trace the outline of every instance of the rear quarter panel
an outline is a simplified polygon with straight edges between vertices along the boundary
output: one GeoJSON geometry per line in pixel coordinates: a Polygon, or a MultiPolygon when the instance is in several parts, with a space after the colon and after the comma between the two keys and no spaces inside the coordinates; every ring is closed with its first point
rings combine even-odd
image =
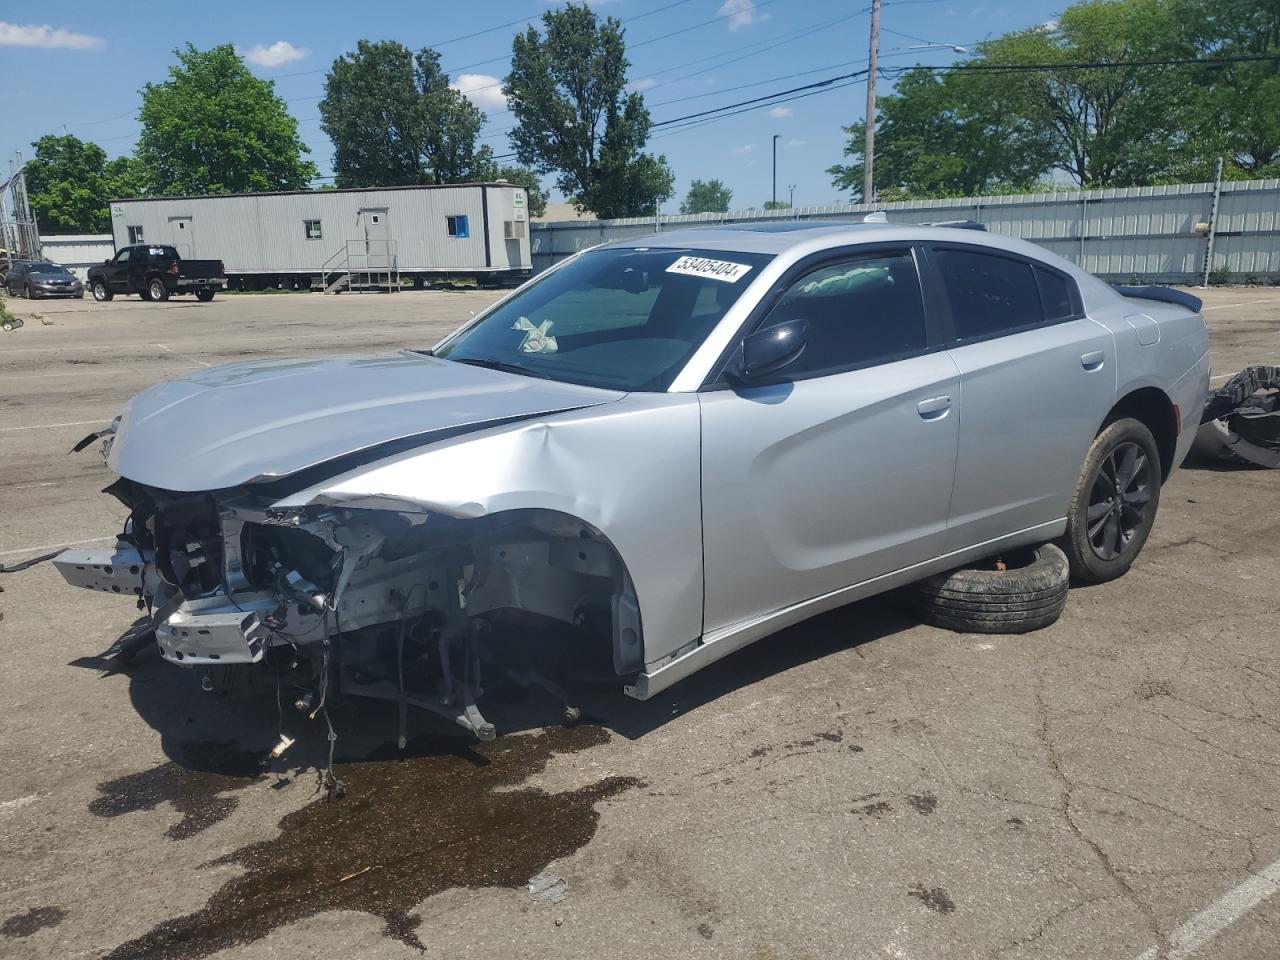
{"type": "Polygon", "coordinates": [[[1088,314],[1114,332],[1116,352],[1117,397],[1121,398],[1143,387],[1155,387],[1164,391],[1178,408],[1181,424],[1174,464],[1179,465],[1192,444],[1208,394],[1209,378],[1208,331],[1202,316],[1177,305],[1121,296],[1091,276],[1089,284],[1081,284],[1088,314]]]}

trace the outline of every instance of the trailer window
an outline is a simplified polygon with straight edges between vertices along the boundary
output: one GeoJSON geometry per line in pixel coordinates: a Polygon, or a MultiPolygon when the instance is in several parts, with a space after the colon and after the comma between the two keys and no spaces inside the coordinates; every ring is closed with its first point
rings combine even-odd
{"type": "Polygon", "coordinates": [[[318,240],[322,239],[322,225],[320,220],[304,220],[304,230],[305,238],[309,240],[318,240]]]}
{"type": "Polygon", "coordinates": [[[130,245],[140,244],[144,242],[143,229],[142,225],[131,225],[127,227],[129,242],[130,245]]]}
{"type": "Polygon", "coordinates": [[[469,223],[467,215],[450,215],[446,217],[447,223],[447,232],[450,237],[461,238],[469,238],[469,223]]]}

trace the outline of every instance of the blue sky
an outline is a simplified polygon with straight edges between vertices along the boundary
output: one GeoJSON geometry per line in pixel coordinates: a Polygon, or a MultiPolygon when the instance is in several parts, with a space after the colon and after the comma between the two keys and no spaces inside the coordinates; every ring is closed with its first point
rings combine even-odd
{"type": "MultiPolygon", "coordinates": [[[[139,127],[134,119],[143,83],[165,79],[174,48],[190,40],[202,47],[233,42],[259,76],[276,80],[322,173],[331,173],[331,146],[319,127],[317,106],[326,68],[359,39],[397,39],[412,48],[436,46],[449,73],[488,114],[482,137],[499,155],[510,151],[504,131],[513,124],[495,82],[507,72],[513,26],[459,38],[559,6],[546,0],[488,0],[469,3],[399,0],[261,2],[179,3],[138,5],[49,2],[38,5],[0,2],[0,63],[12,96],[0,137],[0,155],[7,159],[45,133],[67,131],[99,143],[113,156],[130,152],[139,127]]],[[[608,0],[596,9],[625,21],[633,87],[643,90],[655,123],[820,80],[865,67],[871,0],[608,0]]],[[[655,130],[649,149],[665,154],[677,177],[677,194],[663,209],[674,213],[691,180],[719,178],[732,189],[734,208],[758,206],[771,197],[771,136],[778,134],[778,194],[786,200],[792,183],[797,206],[843,201],[824,170],[841,159],[845,137],[840,128],[864,116],[865,85],[857,83],[829,92],[683,129],[655,130]]],[[[985,38],[1051,20],[1064,4],[1059,0],[993,2],[946,0],[883,0],[881,49],[882,67],[948,63],[958,56],[950,50],[909,50],[921,42],[969,46],[985,38]]],[[[881,93],[892,86],[881,78],[881,93]]]]}

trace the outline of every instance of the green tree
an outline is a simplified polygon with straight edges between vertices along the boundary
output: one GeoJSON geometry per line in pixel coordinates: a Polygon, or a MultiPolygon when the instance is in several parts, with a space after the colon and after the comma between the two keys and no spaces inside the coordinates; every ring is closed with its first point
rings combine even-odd
{"type": "Polygon", "coordinates": [[[681,214],[691,214],[711,212],[727,212],[730,208],[733,192],[717,179],[707,181],[693,180],[680,209],[681,214]]]}
{"type": "MultiPolygon", "coordinates": [[[[1188,125],[1188,108],[1195,92],[1194,70],[1182,65],[1153,65],[1142,61],[1177,59],[1194,55],[1185,38],[1185,28],[1171,0],[1085,0],[1065,9],[1056,25],[1013,32],[979,45],[978,56],[942,73],[918,68],[902,75],[893,94],[881,99],[877,125],[876,186],[883,196],[942,196],[1027,189],[1050,173],[1063,174],[1082,186],[1121,186],[1170,179],[1186,166],[1186,152],[1195,135],[1188,125]]],[[[860,194],[864,127],[859,123],[846,128],[851,137],[845,152],[857,162],[829,168],[836,186],[860,194]]],[[[1209,8],[1210,0],[1175,0],[1209,8]]],[[[1248,7],[1251,0],[1229,0],[1248,7]]]]}
{"type": "Polygon", "coordinates": [[[588,5],[569,2],[564,8],[543,14],[545,36],[532,26],[513,40],[512,67],[503,88],[518,123],[510,138],[519,161],[544,174],[557,173],[557,186],[581,210],[589,210],[604,218],[650,215],[672,194],[675,180],[664,158],[643,152],[652,123],[642,95],[625,91],[628,62],[620,22],[612,17],[599,21],[588,5]]]}
{"type": "MultiPolygon", "coordinates": [[[[1189,102],[1184,117],[1188,129],[1183,144],[1182,176],[1189,179],[1212,178],[1216,157],[1224,156],[1226,177],[1280,177],[1280,73],[1274,60],[1214,64],[1195,68],[1188,78],[1189,102]]],[[[1184,51],[1200,59],[1268,55],[1280,58],[1280,0],[1174,0],[1173,21],[1180,26],[1184,51]]]]}
{"type": "Polygon", "coordinates": [[[436,184],[481,179],[494,167],[490,147],[477,147],[477,138],[486,116],[460,92],[451,88],[437,52],[426,47],[415,54],[398,41],[360,41],[355,52],[335,59],[325,80],[325,97],[319,104],[322,128],[334,143],[334,168],[338,187],[436,184]]]}
{"type": "Polygon", "coordinates": [[[150,193],[217,193],[301,189],[319,172],[303,155],[310,152],[298,136],[296,119],[290,115],[285,104],[274,92],[274,83],[254,77],[229,43],[201,51],[191,44],[174,52],[179,62],[170,68],[168,81],[143,87],[139,119],[143,126],[135,154],[150,193]]]}
{"type": "Polygon", "coordinates": [[[134,156],[120,156],[107,161],[104,170],[104,179],[106,183],[106,199],[128,198],[145,195],[146,174],[139,161],[134,156]]]}
{"type": "Polygon", "coordinates": [[[788,201],[774,200],[764,201],[762,206],[764,210],[782,210],[791,209],[791,205],[788,201]]]}
{"type": "MultiPolygon", "coordinates": [[[[1062,171],[1080,186],[1122,186],[1145,183],[1167,176],[1176,168],[1187,92],[1187,70],[1177,67],[1132,65],[1094,68],[1073,68],[986,75],[989,90],[993,79],[1007,92],[1009,109],[1043,135],[1052,159],[1051,168],[1062,171]]],[[[1117,0],[1079,3],[1063,11],[1056,30],[1031,29],[1007,35],[982,45],[983,61],[990,65],[1013,65],[1071,63],[1127,64],[1177,55],[1171,41],[1178,29],[1166,0],[1117,0]]]]}
{"type": "MultiPolygon", "coordinates": [[[[1031,184],[1051,166],[1053,157],[1043,127],[1013,111],[1010,94],[999,82],[1004,74],[988,75],[955,71],[940,76],[931,70],[910,70],[899,79],[894,93],[879,100],[875,174],[877,193],[881,199],[897,198],[961,196],[1005,190],[1031,184]]],[[[850,137],[844,153],[856,162],[829,168],[835,186],[862,200],[865,125],[859,121],[845,128],[850,137]]]]}
{"type": "Polygon", "coordinates": [[[34,143],[34,156],[25,166],[26,183],[31,205],[42,232],[53,234],[100,233],[110,232],[109,199],[138,194],[133,182],[123,174],[130,162],[125,157],[107,161],[105,152],[98,144],[81,140],[73,135],[46,135],[34,143]]]}

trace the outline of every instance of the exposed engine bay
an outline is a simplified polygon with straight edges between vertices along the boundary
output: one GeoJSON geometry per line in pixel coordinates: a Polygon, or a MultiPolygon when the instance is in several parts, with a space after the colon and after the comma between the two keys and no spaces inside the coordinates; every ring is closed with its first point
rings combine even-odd
{"type": "Polygon", "coordinates": [[[53,561],[69,584],[132,597],[148,615],[161,656],[173,664],[202,671],[204,689],[219,692],[252,676],[312,718],[339,697],[364,696],[399,702],[399,742],[405,744],[407,707],[414,706],[446,718],[482,740],[494,739],[497,731],[481,712],[481,700],[495,670],[525,686],[538,687],[557,700],[567,722],[578,718],[559,686],[537,669],[536,649],[518,661],[495,662],[491,642],[495,630],[535,620],[572,625],[612,647],[614,672],[622,677],[643,667],[638,604],[626,571],[607,540],[583,523],[546,511],[528,510],[464,519],[434,513],[333,507],[272,507],[287,492],[287,480],[207,493],[171,493],[121,478],[106,489],[129,508],[129,516],[113,551],[65,550],[53,561]]]}

